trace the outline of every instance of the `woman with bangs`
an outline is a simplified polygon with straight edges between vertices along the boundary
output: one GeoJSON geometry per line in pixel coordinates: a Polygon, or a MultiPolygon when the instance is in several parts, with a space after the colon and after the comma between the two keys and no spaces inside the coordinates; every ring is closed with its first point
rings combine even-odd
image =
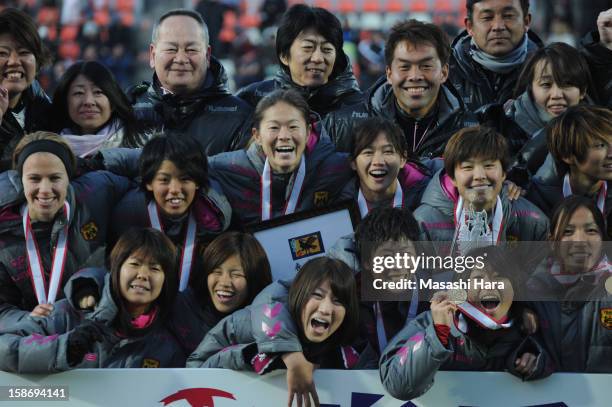
{"type": "Polygon", "coordinates": [[[76,155],[83,158],[95,155],[101,148],[124,147],[136,148],[144,145],[145,140],[137,131],[138,124],[129,101],[119,86],[110,70],[97,61],[81,61],[75,63],[68,68],[62,77],[54,93],[52,107],[52,116],[55,121],[55,126],[62,137],[68,141],[76,155]]]}
{"type": "MultiPolygon", "coordinates": [[[[586,91],[593,87],[588,63],[577,49],[563,43],[553,43],[535,51],[526,63],[522,70],[515,88],[515,99],[505,103],[505,116],[495,114],[500,107],[491,107],[486,109],[481,122],[496,127],[509,139],[512,157],[516,154],[515,162],[511,165],[528,171],[529,176],[533,175],[546,159],[546,138],[544,129],[551,119],[563,114],[569,107],[591,101],[586,91]]],[[[522,186],[527,183],[517,179],[522,186]]]]}
{"type": "Polygon", "coordinates": [[[579,195],[592,199],[609,223],[612,212],[612,189],[608,188],[608,184],[612,179],[612,111],[602,107],[581,105],[569,108],[565,113],[550,122],[546,132],[549,155],[534,177],[528,190],[527,198],[540,207],[547,215],[551,216],[555,206],[564,198],[574,195],[579,195]]]}
{"type": "Polygon", "coordinates": [[[33,19],[23,11],[10,7],[0,11],[0,172],[11,169],[11,158],[16,145],[24,135],[36,131],[51,130],[52,125],[50,121],[51,102],[36,78],[37,72],[49,61],[50,56],[39,35],[37,26],[33,19]]]}
{"type": "Polygon", "coordinates": [[[160,230],[168,236],[178,248],[180,254],[179,287],[181,291],[187,288],[195,270],[200,270],[202,266],[197,255],[203,246],[228,228],[231,216],[231,207],[217,184],[209,180],[207,160],[198,143],[189,136],[175,137],[157,136],[150,140],[142,150],[139,159],[140,188],[131,190],[117,205],[112,216],[111,241],[131,227],[151,227],[160,230]]]}
{"type": "Polygon", "coordinates": [[[266,253],[258,241],[251,235],[239,232],[226,232],[214,239],[206,248],[200,256],[201,266],[192,280],[193,284],[178,295],[174,308],[170,326],[186,354],[192,353],[200,343],[209,330],[225,317],[249,305],[262,290],[272,282],[270,266],[266,253]]]}
{"type": "MultiPolygon", "coordinates": [[[[422,193],[430,179],[429,169],[422,164],[415,158],[410,156],[408,146],[400,128],[390,120],[379,117],[372,117],[362,122],[355,128],[350,155],[352,169],[356,172],[357,178],[356,183],[349,183],[343,192],[343,196],[357,201],[363,219],[372,209],[382,206],[415,209],[420,202],[422,193]]],[[[436,162],[430,159],[429,166],[433,166],[436,162]]]]}
{"type": "MultiPolygon", "coordinates": [[[[291,283],[279,281],[266,288],[261,295],[266,298],[273,297],[282,299],[274,304],[256,300],[252,305],[227,317],[209,332],[195,352],[188,358],[187,367],[216,367],[254,371],[260,375],[279,368],[290,368],[292,359],[298,352],[311,364],[319,367],[340,369],[363,368],[372,364],[367,352],[359,353],[366,346],[357,339],[359,319],[358,298],[353,274],[347,265],[338,260],[321,257],[306,262],[291,283]],[[290,338],[286,342],[279,337],[282,325],[292,327],[291,332],[297,333],[297,340],[290,338]],[[254,331],[264,331],[267,342],[255,340],[259,333],[254,331]]],[[[297,395],[299,404],[311,396],[318,405],[318,400],[313,386],[312,392],[301,393],[292,389],[292,384],[288,382],[290,390],[289,406],[297,395]]]]}
{"type": "Polygon", "coordinates": [[[97,269],[85,269],[76,274],[65,288],[67,298],[57,303],[49,317],[28,319],[0,330],[0,366],[2,370],[21,373],[49,373],[78,368],[107,368],[180,367],[184,365],[185,356],[175,338],[166,327],[176,292],[176,251],[169,239],[160,232],[153,229],[132,229],[124,234],[114,247],[110,256],[110,273],[97,269]],[[103,288],[100,300],[93,311],[81,311],[73,301],[73,291],[82,280],[95,279],[103,288]]]}
{"type": "Polygon", "coordinates": [[[549,239],[551,243],[551,255],[540,264],[527,283],[527,287],[532,307],[537,311],[539,328],[548,352],[554,361],[556,370],[568,372],[612,373],[612,345],[610,333],[612,326],[610,311],[612,304],[611,288],[612,268],[607,256],[609,236],[606,231],[606,224],[601,212],[592,200],[581,196],[571,196],[562,201],[556,209],[552,217],[552,232],[549,239]]]}

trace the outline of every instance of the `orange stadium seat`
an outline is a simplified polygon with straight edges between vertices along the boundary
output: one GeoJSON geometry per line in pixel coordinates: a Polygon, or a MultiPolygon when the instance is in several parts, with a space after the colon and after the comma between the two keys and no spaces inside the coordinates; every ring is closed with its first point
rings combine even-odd
{"type": "Polygon", "coordinates": [[[37,16],[37,21],[39,25],[46,25],[48,26],[57,24],[59,22],[60,14],[58,7],[51,7],[45,6],[40,9],[37,16]]]}
{"type": "Polygon", "coordinates": [[[341,13],[352,13],[356,11],[356,1],[354,0],[339,0],[339,4],[338,8],[341,13]]]}
{"type": "Polygon", "coordinates": [[[409,3],[408,7],[408,11],[412,13],[425,13],[429,11],[429,4],[428,0],[410,0],[409,3]]]}
{"type": "Polygon", "coordinates": [[[60,35],[60,39],[62,42],[66,42],[75,41],[79,33],[80,27],[77,25],[66,25],[61,28],[60,35]]]}
{"type": "Polygon", "coordinates": [[[61,59],[65,59],[76,60],[80,57],[80,52],[81,52],[79,44],[73,41],[67,42],[62,42],[58,49],[58,54],[61,59]]]}
{"type": "Polygon", "coordinates": [[[365,0],[363,3],[362,11],[365,12],[379,12],[383,11],[382,5],[380,0],[365,0]]]}
{"type": "Polygon", "coordinates": [[[259,26],[260,22],[260,16],[257,14],[245,14],[239,17],[240,25],[240,26],[244,28],[254,28],[259,26]]]}
{"type": "Polygon", "coordinates": [[[387,0],[385,4],[385,10],[388,12],[401,12],[405,10],[405,6],[404,4],[405,2],[401,0],[387,0]]]}
{"type": "Polygon", "coordinates": [[[451,0],[435,0],[433,8],[434,11],[438,13],[450,13],[457,12],[457,6],[455,1],[451,0]]]}
{"type": "Polygon", "coordinates": [[[115,8],[119,11],[133,12],[134,10],[134,0],[116,0],[115,4],[115,8]]]}
{"type": "Polygon", "coordinates": [[[133,26],[134,22],[134,15],[132,11],[125,11],[125,10],[119,12],[120,20],[121,24],[126,27],[129,27],[133,26]]]}
{"type": "Polygon", "coordinates": [[[329,0],[315,0],[313,4],[313,6],[323,8],[327,10],[334,10],[334,4],[331,3],[336,3],[329,0]]]}
{"type": "Polygon", "coordinates": [[[110,23],[110,14],[108,10],[106,9],[99,9],[94,12],[93,20],[100,26],[108,26],[110,23]]]}

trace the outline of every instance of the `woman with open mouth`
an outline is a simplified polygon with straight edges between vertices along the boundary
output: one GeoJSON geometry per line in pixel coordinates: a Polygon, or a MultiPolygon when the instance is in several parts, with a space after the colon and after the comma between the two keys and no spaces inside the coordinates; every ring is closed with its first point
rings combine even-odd
{"type": "Polygon", "coordinates": [[[3,243],[0,259],[0,320],[7,325],[28,315],[47,316],[53,308],[53,303],[63,297],[63,288],[70,276],[85,264],[103,266],[109,220],[114,205],[132,186],[128,179],[105,172],[93,172],[74,179],[76,159],[67,142],[57,134],[46,132],[36,132],[24,136],[16,147],[14,155],[14,171],[6,171],[0,175],[0,239],[3,243]]]}
{"type": "Polygon", "coordinates": [[[165,326],[176,294],[176,251],[169,239],[160,232],[150,229],[132,229],[119,240],[110,255],[110,274],[103,269],[85,269],[76,274],[66,287],[66,298],[60,302],[48,318],[27,319],[4,330],[0,340],[5,346],[0,346],[7,353],[0,358],[0,369],[20,373],[52,373],[77,368],[159,368],[180,367],[184,365],[185,356],[175,338],[165,326]],[[72,302],[73,291],[78,289],[81,279],[95,279],[103,288],[99,301],[93,311],[82,311],[72,302]]]}
{"type": "Polygon", "coordinates": [[[350,179],[351,173],[346,154],[337,153],[333,144],[327,136],[313,131],[309,107],[305,100],[293,90],[278,90],[265,97],[258,103],[254,116],[253,138],[247,149],[219,154],[210,158],[211,177],[219,182],[232,207],[236,220],[243,226],[310,209],[327,206],[339,199],[342,189],[350,179]]]}
{"type": "Polygon", "coordinates": [[[534,380],[550,375],[547,353],[535,338],[521,333],[522,308],[520,303],[513,302],[514,290],[521,290],[520,273],[515,267],[511,267],[502,247],[488,247],[473,250],[468,255],[484,259],[482,268],[474,267],[470,272],[470,288],[461,299],[447,291],[439,291],[431,298],[431,310],[420,314],[403,328],[390,342],[380,360],[380,373],[383,386],[392,396],[402,400],[409,400],[419,397],[432,387],[437,370],[456,370],[495,371],[506,370],[524,380],[534,380]],[[496,290],[485,284],[481,290],[475,281],[482,283],[504,283],[502,290],[498,284],[496,290]]]}
{"type": "Polygon", "coordinates": [[[415,158],[409,157],[409,149],[400,128],[394,123],[387,119],[379,117],[372,117],[362,122],[355,128],[353,137],[350,157],[351,161],[351,167],[356,173],[358,178],[356,183],[349,183],[343,192],[344,197],[357,200],[362,219],[374,208],[382,206],[415,209],[420,202],[422,193],[430,179],[430,171],[415,158]]]}
{"type": "Polygon", "coordinates": [[[612,373],[612,346],[609,341],[612,318],[610,310],[610,293],[612,289],[612,269],[606,254],[609,237],[606,231],[604,218],[594,202],[588,198],[580,196],[571,196],[560,203],[552,216],[551,255],[543,261],[528,281],[529,297],[537,313],[541,334],[548,351],[555,364],[556,370],[570,372],[589,372],[612,373]]]}
{"type": "Polygon", "coordinates": [[[0,172],[11,168],[11,160],[14,149],[19,141],[25,134],[40,130],[51,130],[50,115],[51,105],[50,101],[35,77],[41,67],[49,61],[50,55],[39,36],[36,24],[28,14],[14,8],[7,8],[0,12],[0,172]]]}
{"type": "Polygon", "coordinates": [[[54,93],[52,108],[52,115],[57,131],[68,141],[76,155],[80,157],[93,156],[100,148],[123,147],[139,147],[144,145],[145,140],[138,132],[137,128],[138,122],[135,117],[131,105],[110,71],[101,63],[94,61],[81,61],[70,66],[62,77],[54,93]]]}
{"type": "MultiPolygon", "coordinates": [[[[304,264],[292,282],[277,281],[261,293],[266,299],[271,295],[284,300],[273,304],[256,300],[252,305],[227,317],[211,330],[188,360],[187,367],[201,367],[230,368],[236,370],[249,370],[261,374],[280,368],[291,366],[291,359],[298,351],[310,363],[323,368],[345,369],[370,367],[375,361],[368,357],[368,352],[358,353],[364,346],[357,337],[359,315],[356,285],[352,272],[342,261],[320,257],[304,264]],[[272,342],[261,343],[255,339],[255,331],[263,331],[270,340],[280,333],[282,324],[290,324],[296,327],[298,342],[289,337],[284,346],[272,342]]],[[[313,398],[318,403],[315,392],[313,398]]],[[[310,393],[303,397],[312,397],[310,393]]]]}
{"type": "Polygon", "coordinates": [[[201,254],[202,265],[194,279],[194,284],[178,295],[174,308],[170,327],[186,354],[192,353],[200,343],[209,330],[225,317],[251,304],[256,295],[273,281],[267,256],[262,246],[252,235],[239,232],[225,232],[212,241],[201,254]]]}

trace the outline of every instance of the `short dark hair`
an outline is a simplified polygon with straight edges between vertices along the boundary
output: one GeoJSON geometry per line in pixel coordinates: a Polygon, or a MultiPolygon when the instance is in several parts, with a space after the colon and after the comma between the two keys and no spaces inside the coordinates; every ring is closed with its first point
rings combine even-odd
{"type": "Polygon", "coordinates": [[[451,53],[451,47],[447,36],[444,31],[435,25],[430,23],[425,23],[411,18],[410,20],[398,22],[392,27],[385,45],[385,63],[389,68],[392,64],[395,50],[398,44],[405,41],[413,45],[430,45],[434,47],[441,62],[442,67],[448,63],[451,53]]]}
{"type": "Polygon", "coordinates": [[[302,325],[302,310],[317,287],[329,279],[331,289],[334,295],[345,308],[346,313],[343,321],[338,330],[327,340],[332,346],[347,345],[353,342],[358,331],[359,323],[359,304],[355,279],[350,268],[342,261],[323,256],[308,261],[302,267],[297,274],[290,287],[288,297],[288,304],[289,310],[299,330],[299,335],[303,338],[304,327],[302,325]]]}
{"type": "Polygon", "coordinates": [[[591,76],[588,64],[585,59],[577,49],[565,43],[556,42],[535,50],[529,58],[521,71],[514,93],[516,98],[526,90],[532,91],[532,84],[536,74],[535,70],[537,65],[540,61],[544,61],[544,69],[548,65],[550,65],[554,81],[560,86],[571,86],[579,88],[581,92],[585,93],[591,86],[591,76]]]}
{"type": "Polygon", "coordinates": [[[507,142],[504,137],[495,130],[491,128],[483,126],[474,126],[461,129],[452,136],[447,143],[443,154],[446,173],[453,179],[455,178],[455,169],[461,162],[476,158],[496,160],[500,161],[504,172],[507,172],[510,162],[507,142]]]}
{"type": "Polygon", "coordinates": [[[153,28],[152,34],[151,41],[154,45],[157,42],[159,34],[159,28],[162,24],[164,20],[170,17],[175,16],[185,16],[193,18],[199,24],[202,29],[203,33],[203,39],[205,44],[209,44],[209,37],[208,28],[205,22],[200,13],[194,10],[184,9],[174,9],[168,11],[161,16],[159,18],[153,28]]]}
{"type": "Polygon", "coordinates": [[[253,127],[259,130],[261,122],[266,111],[271,107],[282,102],[293,106],[301,112],[307,125],[310,123],[310,117],[311,111],[309,105],[300,93],[292,89],[278,89],[267,95],[258,102],[254,112],[253,127]]]}
{"type": "Polygon", "coordinates": [[[358,255],[362,264],[370,262],[374,253],[380,244],[389,241],[399,241],[403,239],[407,239],[414,242],[418,241],[420,233],[419,225],[412,212],[408,209],[402,208],[378,207],[369,212],[367,216],[360,222],[355,232],[354,238],[358,255]]]}
{"type": "Polygon", "coordinates": [[[122,146],[127,147],[138,147],[140,143],[136,128],[137,121],[132,107],[127,97],[124,93],[115,79],[111,71],[104,65],[96,61],[79,61],[70,66],[62,76],[54,94],[52,106],[53,112],[52,119],[56,121],[57,130],[66,127],[79,131],[80,130],[70,117],[68,110],[68,99],[70,86],[77,76],[82,75],[95,84],[104,94],[108,99],[112,112],[111,119],[119,119],[123,127],[124,131],[122,146]]]}
{"type": "Polygon", "coordinates": [[[562,239],[564,231],[568,224],[572,216],[577,209],[583,207],[590,211],[596,224],[599,228],[602,240],[607,241],[609,238],[607,231],[605,219],[593,200],[587,197],[578,195],[573,195],[564,199],[557,205],[551,218],[551,234],[549,238],[550,241],[558,242],[562,239]]]}
{"type": "Polygon", "coordinates": [[[307,29],[312,28],[321,35],[335,47],[337,56],[331,76],[335,76],[345,68],[340,62],[344,62],[343,54],[343,33],[342,26],[337,17],[327,10],[319,7],[313,7],[302,4],[296,4],[288,9],[283,15],[279,24],[276,37],[276,51],[279,64],[284,70],[288,72],[288,68],[281,61],[281,57],[290,57],[290,49],[293,43],[300,33],[307,29]]]}
{"type": "MultiPolygon", "coordinates": [[[[473,15],[473,6],[477,3],[482,1],[484,0],[466,0],[466,6],[467,18],[471,21],[472,21],[473,15]]],[[[523,17],[527,16],[529,12],[529,0],[520,0],[521,9],[523,13],[523,17]]]]}
{"type": "Polygon", "coordinates": [[[353,130],[354,135],[351,140],[350,157],[353,160],[365,149],[375,141],[379,134],[383,133],[391,144],[401,157],[408,159],[411,153],[405,138],[400,128],[395,122],[383,117],[371,117],[357,124],[353,130]]]}
{"type": "Polygon", "coordinates": [[[169,136],[161,135],[153,137],[143,148],[139,160],[139,171],[141,178],[141,188],[150,200],[153,194],[145,187],[152,182],[163,161],[168,160],[172,162],[181,172],[191,178],[201,188],[207,189],[209,184],[208,175],[208,165],[206,155],[202,152],[202,148],[198,142],[190,136],[185,134],[169,136]]]}
{"type": "Polygon", "coordinates": [[[240,232],[226,232],[217,237],[207,246],[202,254],[203,262],[202,272],[198,273],[200,281],[195,282],[196,291],[201,299],[210,297],[208,290],[207,281],[208,275],[223,264],[230,257],[236,255],[240,258],[240,261],[246,277],[248,294],[247,301],[242,306],[250,304],[259,292],[272,283],[271,268],[265,251],[256,238],[249,234],[240,232]]]}
{"type": "Polygon", "coordinates": [[[571,169],[562,159],[574,156],[581,164],[586,159],[590,146],[597,141],[608,143],[612,135],[612,110],[602,107],[583,104],[570,107],[562,114],[550,120],[546,127],[548,148],[559,170],[566,173],[571,169]]]}
{"type": "Polygon", "coordinates": [[[165,318],[171,311],[177,291],[177,265],[176,248],[169,238],[163,232],[150,228],[131,228],[122,235],[113,248],[110,254],[111,293],[118,307],[122,310],[121,314],[125,316],[126,312],[120,289],[120,273],[122,265],[131,256],[136,256],[145,261],[153,259],[160,265],[165,276],[163,285],[159,296],[154,303],[160,307],[160,316],[165,318]]]}
{"type": "Polygon", "coordinates": [[[48,50],[43,43],[39,35],[36,24],[30,16],[21,10],[13,8],[6,8],[0,12],[0,34],[11,34],[19,44],[29,50],[34,56],[36,60],[36,64],[37,72],[43,66],[47,65],[51,61],[51,56],[48,50]]]}

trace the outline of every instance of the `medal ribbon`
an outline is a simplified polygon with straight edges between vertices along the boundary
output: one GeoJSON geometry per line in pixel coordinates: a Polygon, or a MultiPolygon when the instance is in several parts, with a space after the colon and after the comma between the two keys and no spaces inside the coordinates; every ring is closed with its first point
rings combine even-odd
{"type": "MultiPolygon", "coordinates": [[[[195,242],[197,225],[193,214],[190,210],[188,221],[188,225],[181,257],[179,285],[179,291],[184,291],[188,285],[195,247],[195,242]]],[[[162,232],[163,230],[161,223],[157,206],[155,201],[150,201],[147,207],[148,212],[151,225],[153,228],[162,232]]]]}
{"type": "MultiPolygon", "coordinates": [[[[392,207],[395,208],[403,208],[403,191],[398,179],[396,181],[396,190],[394,196],[392,207]]],[[[360,212],[362,219],[369,213],[370,209],[368,204],[362,192],[360,187],[358,194],[358,204],[360,212]]]]}
{"type": "MultiPolygon", "coordinates": [[[[271,195],[272,173],[268,159],[266,158],[263,171],[261,178],[261,218],[263,222],[270,219],[272,214],[271,195]]],[[[283,215],[292,214],[295,210],[302,191],[305,174],[305,156],[302,156],[299,167],[290,195],[289,199],[286,203],[283,215]]]]}
{"type": "Polygon", "coordinates": [[[461,315],[464,314],[474,321],[483,328],[492,330],[496,330],[508,328],[513,325],[513,321],[505,322],[498,321],[486,314],[469,302],[467,301],[457,305],[457,307],[461,312],[458,323],[458,329],[464,333],[467,332],[467,325],[465,321],[461,321],[461,315]]]}
{"type": "Polygon", "coordinates": [[[66,218],[66,225],[60,231],[53,255],[48,292],[47,289],[42,262],[40,254],[31,225],[31,221],[27,205],[22,206],[22,218],[30,276],[39,305],[47,303],[54,304],[62,278],[67,252],[67,245],[68,227],[70,216],[70,206],[67,201],[64,204],[64,211],[66,218]]]}
{"type": "MultiPolygon", "coordinates": [[[[605,216],[605,201],[607,194],[607,182],[603,181],[598,193],[597,198],[597,206],[605,216]]],[[[569,178],[569,172],[564,176],[563,185],[563,194],[564,198],[573,195],[573,194],[569,178]]]]}

